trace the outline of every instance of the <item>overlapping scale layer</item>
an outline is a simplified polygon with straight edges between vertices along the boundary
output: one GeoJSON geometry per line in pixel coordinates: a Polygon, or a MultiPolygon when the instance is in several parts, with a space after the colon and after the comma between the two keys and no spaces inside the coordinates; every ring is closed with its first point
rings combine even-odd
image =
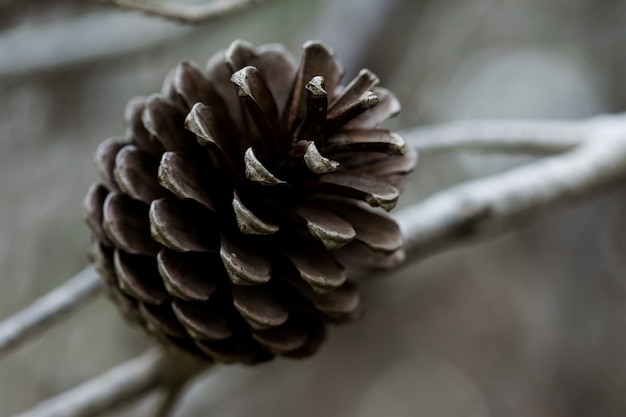
{"type": "Polygon", "coordinates": [[[366,69],[345,86],[341,84],[343,69],[331,50],[317,42],[306,42],[299,65],[281,44],[257,46],[237,40],[229,48],[210,57],[206,69],[184,61],[167,76],[161,93],[130,100],[125,113],[127,135],[104,140],[95,155],[102,182],[92,186],[85,199],[86,217],[94,237],[91,256],[106,283],[111,297],[126,317],[162,342],[208,360],[253,364],[281,355],[297,358],[313,355],[323,340],[326,324],[356,319],[362,310],[358,288],[350,281],[348,271],[355,267],[390,267],[403,260],[403,244],[398,226],[383,213],[393,208],[417,157],[398,135],[377,126],[400,110],[394,94],[377,86],[378,78],[366,69]]]}

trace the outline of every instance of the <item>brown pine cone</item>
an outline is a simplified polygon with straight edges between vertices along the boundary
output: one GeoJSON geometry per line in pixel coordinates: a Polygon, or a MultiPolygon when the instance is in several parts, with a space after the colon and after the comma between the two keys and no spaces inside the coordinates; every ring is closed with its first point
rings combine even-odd
{"type": "Polygon", "coordinates": [[[85,200],[87,220],[95,236],[91,256],[107,284],[108,291],[126,317],[165,343],[209,360],[253,364],[280,355],[299,358],[314,354],[324,336],[326,323],[352,320],[360,314],[359,290],[347,278],[347,268],[391,267],[403,259],[403,242],[398,226],[377,208],[392,209],[417,157],[397,134],[377,126],[401,109],[392,92],[376,87],[378,78],[366,69],[346,86],[340,85],[343,69],[330,50],[318,42],[306,42],[299,67],[283,46],[274,44],[259,47],[237,40],[226,50],[213,55],[204,71],[193,63],[183,62],[166,77],[162,93],[131,99],[126,110],[127,136],[107,139],[99,147],[95,157],[103,182],[92,186],[85,200]]]}

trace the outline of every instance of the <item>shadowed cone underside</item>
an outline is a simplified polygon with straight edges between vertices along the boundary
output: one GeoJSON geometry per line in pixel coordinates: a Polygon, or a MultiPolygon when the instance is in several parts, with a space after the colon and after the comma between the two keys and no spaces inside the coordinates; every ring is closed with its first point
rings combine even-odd
{"type": "Polygon", "coordinates": [[[94,237],[90,256],[104,279],[110,296],[127,318],[164,343],[206,360],[252,364],[268,360],[277,355],[300,358],[314,354],[323,340],[327,323],[342,323],[359,317],[361,310],[359,290],[348,278],[348,270],[392,267],[403,259],[403,241],[398,227],[384,212],[392,209],[417,157],[400,136],[378,125],[401,109],[393,93],[377,86],[377,76],[364,69],[348,84],[342,84],[343,69],[331,50],[317,42],[306,42],[299,64],[281,44],[257,46],[237,40],[229,48],[212,56],[204,69],[191,62],[182,62],[166,77],[161,93],[132,99],[125,110],[126,135],[105,140],[95,154],[102,181],[92,186],[85,199],[86,217],[94,237]]]}

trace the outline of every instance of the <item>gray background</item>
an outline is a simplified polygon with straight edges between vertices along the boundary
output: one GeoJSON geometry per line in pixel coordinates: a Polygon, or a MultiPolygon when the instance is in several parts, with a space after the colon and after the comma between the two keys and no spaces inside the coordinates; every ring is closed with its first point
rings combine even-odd
{"type": "MultiPolygon", "coordinates": [[[[159,90],[164,75],[183,58],[203,64],[210,55],[239,37],[257,44],[274,41],[285,43],[296,55],[305,39],[321,39],[334,47],[351,77],[364,66],[379,74],[383,85],[397,92],[405,110],[391,125],[401,127],[459,119],[495,117],[578,118],[626,108],[626,2],[615,0],[318,0],[276,0],[232,18],[198,27],[187,27],[129,12],[121,12],[91,0],[0,0],[0,318],[11,314],[85,267],[88,232],[82,221],[82,199],[90,183],[97,179],[92,155],[100,140],[123,133],[123,111],[127,99],[159,90]]],[[[199,380],[188,393],[175,416],[335,416],[352,417],[623,416],[626,410],[626,297],[624,219],[626,187],[553,212],[514,232],[489,241],[455,249],[390,274],[364,287],[367,311],[360,323],[334,329],[319,355],[303,362],[280,360],[254,368],[222,367],[199,380]]],[[[124,324],[111,304],[102,297],[35,341],[0,362],[0,416],[11,415],[142,352],[151,342],[124,324]]],[[[408,204],[464,179],[496,173],[531,159],[480,155],[450,155],[421,160],[401,204],[408,204]]],[[[153,397],[111,415],[149,415],[153,397]]]]}

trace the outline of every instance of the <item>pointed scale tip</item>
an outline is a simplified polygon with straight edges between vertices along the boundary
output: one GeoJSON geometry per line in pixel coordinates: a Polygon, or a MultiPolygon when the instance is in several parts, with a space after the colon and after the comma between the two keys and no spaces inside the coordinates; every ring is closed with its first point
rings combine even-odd
{"type": "Polygon", "coordinates": [[[311,142],[308,147],[304,155],[304,160],[306,165],[310,171],[316,174],[321,174],[336,171],[340,164],[336,161],[331,160],[321,155],[314,142],[311,142]]]}
{"type": "Polygon", "coordinates": [[[251,146],[246,151],[244,155],[245,167],[245,175],[250,180],[265,185],[277,185],[285,182],[275,177],[257,158],[251,146]]]}

